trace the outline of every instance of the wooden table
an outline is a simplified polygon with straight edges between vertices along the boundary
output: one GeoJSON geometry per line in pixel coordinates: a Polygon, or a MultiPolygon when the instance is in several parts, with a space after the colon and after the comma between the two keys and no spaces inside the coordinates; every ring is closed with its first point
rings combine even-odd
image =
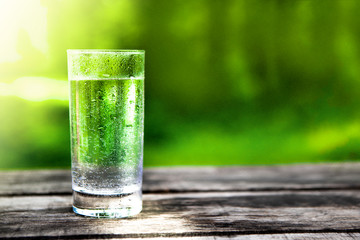
{"type": "Polygon", "coordinates": [[[144,171],[144,207],[141,215],[128,219],[98,219],[78,216],[73,213],[71,207],[71,195],[70,170],[52,170],[0,172],[0,238],[57,239],[89,239],[145,238],[213,239],[360,239],[360,162],[339,164],[305,165],[250,167],[151,168],[144,171]]]}

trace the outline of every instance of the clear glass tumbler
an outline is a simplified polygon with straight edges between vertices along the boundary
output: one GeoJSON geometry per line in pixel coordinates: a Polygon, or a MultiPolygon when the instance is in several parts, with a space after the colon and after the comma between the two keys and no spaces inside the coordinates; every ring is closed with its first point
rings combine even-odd
{"type": "Polygon", "coordinates": [[[138,214],[142,208],[142,189],[144,110],[144,70],[145,52],[141,50],[68,50],[68,73],[70,89],[70,119],[72,172],[73,208],[75,213],[87,216],[110,218],[120,218],[132,216],[138,214]]]}

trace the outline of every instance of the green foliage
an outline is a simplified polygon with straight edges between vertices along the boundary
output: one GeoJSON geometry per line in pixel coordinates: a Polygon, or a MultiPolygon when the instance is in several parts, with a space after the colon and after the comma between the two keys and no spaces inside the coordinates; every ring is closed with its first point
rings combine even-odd
{"type": "Polygon", "coordinates": [[[0,108],[1,123],[0,126],[0,168],[28,168],[51,167],[65,167],[69,166],[70,152],[69,138],[70,140],[68,116],[68,104],[63,102],[50,100],[43,102],[33,102],[20,99],[16,97],[1,97],[0,108]]]}
{"type": "MultiPolygon", "coordinates": [[[[0,82],[9,83],[21,76],[42,76],[59,79],[66,79],[66,49],[146,49],[145,104],[145,150],[144,161],[146,166],[171,165],[208,165],[306,162],[315,161],[338,161],[360,159],[360,81],[360,20],[357,15],[360,10],[360,2],[356,0],[315,1],[311,0],[226,0],[222,1],[190,0],[76,0],[46,0],[41,2],[47,9],[48,54],[44,55],[33,46],[26,33],[19,33],[18,53],[24,58],[15,63],[0,63],[0,82]]],[[[11,97],[0,97],[0,168],[23,167],[66,167],[70,166],[69,143],[69,131],[66,102],[56,101],[30,102],[11,97]]]]}

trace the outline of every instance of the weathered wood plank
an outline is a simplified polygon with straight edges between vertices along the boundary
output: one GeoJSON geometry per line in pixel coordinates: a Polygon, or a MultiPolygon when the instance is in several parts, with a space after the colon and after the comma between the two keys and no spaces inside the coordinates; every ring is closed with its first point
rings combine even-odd
{"type": "MultiPolygon", "coordinates": [[[[232,191],[287,190],[296,189],[300,190],[309,189],[360,189],[360,163],[345,163],[341,164],[298,165],[255,167],[206,167],[192,168],[188,167],[178,168],[153,168],[145,169],[144,174],[144,184],[143,189],[145,193],[178,192],[215,191],[232,191]]],[[[42,170],[38,171],[24,171],[0,172],[0,195],[59,194],[71,194],[71,179],[69,170],[42,170]]]]}
{"type": "MultiPolygon", "coordinates": [[[[360,231],[360,191],[342,190],[344,191],[293,191],[271,192],[226,192],[192,193],[150,194],[144,195],[144,210],[139,216],[129,219],[99,219],[87,218],[75,215],[71,209],[71,197],[66,195],[62,196],[34,196],[0,197],[0,237],[67,237],[71,238],[92,237],[168,237],[212,236],[234,236],[244,234],[308,233],[339,232],[355,233],[355,237],[360,231]]],[[[354,236],[350,234],[346,237],[354,236]]]]}
{"type": "MultiPolygon", "coordinates": [[[[258,235],[260,234],[242,235],[220,236],[214,236],[180,237],[173,238],[171,239],[186,240],[235,240],[233,239],[242,240],[300,240],[304,239],[321,240],[327,239],[325,240],[356,240],[360,239],[360,233],[299,233],[295,234],[266,234],[258,235]]],[[[146,238],[152,240],[164,240],[164,238],[146,238]]],[[[143,238],[125,238],[128,239],[137,240],[143,238]]],[[[112,238],[112,240],[120,240],[120,238],[112,238]]]]}
{"type": "Polygon", "coordinates": [[[41,194],[45,195],[50,194],[71,194],[71,174],[70,170],[31,170],[29,171],[0,171],[0,195],[12,195],[35,194],[41,194]]]}
{"type": "Polygon", "coordinates": [[[144,181],[146,185],[145,190],[149,192],[166,191],[172,192],[205,191],[244,191],[285,190],[300,189],[298,190],[309,189],[349,189],[360,188],[360,181],[358,181],[360,170],[360,163],[346,163],[342,164],[324,164],[269,166],[243,167],[224,167],[190,168],[148,169],[144,177],[144,181]]]}

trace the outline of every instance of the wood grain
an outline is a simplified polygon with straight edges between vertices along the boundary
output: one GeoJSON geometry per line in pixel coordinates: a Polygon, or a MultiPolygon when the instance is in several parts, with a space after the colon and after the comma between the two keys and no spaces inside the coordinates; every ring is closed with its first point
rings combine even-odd
{"type": "MultiPolygon", "coordinates": [[[[176,168],[149,168],[144,170],[144,180],[143,189],[144,193],[204,192],[212,191],[216,192],[239,191],[263,191],[286,190],[350,189],[360,189],[360,163],[345,163],[340,164],[299,165],[262,167],[206,167],[192,168],[188,167],[176,168]]],[[[0,196],[23,195],[58,195],[71,194],[71,178],[69,170],[40,170],[36,171],[23,171],[1,172],[0,177],[0,196]]]]}
{"type": "Polygon", "coordinates": [[[71,196],[17,196],[0,198],[0,238],[21,237],[103,238],[167,237],[214,236],[222,237],[249,234],[265,234],[306,233],[310,234],[341,233],[348,237],[357,236],[360,231],[360,192],[353,190],[344,190],[340,191],[296,191],[264,192],[214,192],[194,193],[144,194],[144,211],[136,217],[129,219],[96,219],[77,216],[71,210],[71,196]]]}
{"type": "Polygon", "coordinates": [[[129,219],[97,219],[78,216],[73,213],[71,207],[71,178],[69,170],[47,170],[0,172],[0,238],[31,239],[138,239],[142,238],[157,239],[276,239],[360,239],[360,162],[339,164],[240,167],[212,167],[150,168],[144,170],[144,209],[140,215],[129,219]]]}
{"type": "MultiPolygon", "coordinates": [[[[249,234],[241,235],[219,236],[207,236],[185,237],[175,237],[170,239],[187,240],[245,240],[302,240],[306,239],[317,240],[356,240],[360,239],[360,233],[297,233],[295,234],[249,234]]],[[[153,238],[146,238],[152,240],[164,240],[164,237],[157,237],[153,238]]],[[[144,238],[125,238],[135,240],[142,239],[144,238]]],[[[112,238],[112,240],[118,240],[121,238],[112,238]]],[[[168,239],[170,238],[165,238],[168,239]]]]}

